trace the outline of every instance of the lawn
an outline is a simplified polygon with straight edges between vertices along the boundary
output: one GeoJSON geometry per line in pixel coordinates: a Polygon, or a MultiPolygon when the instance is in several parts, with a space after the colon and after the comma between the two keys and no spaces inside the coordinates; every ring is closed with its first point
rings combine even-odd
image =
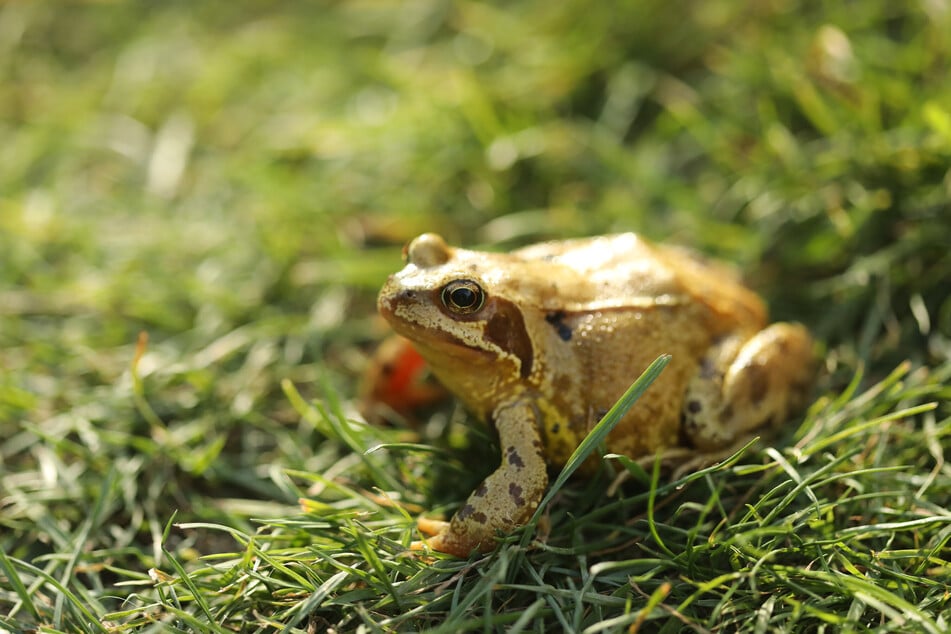
{"type": "Polygon", "coordinates": [[[0,7],[0,624],[0,632],[544,631],[619,632],[947,632],[951,617],[951,192],[951,6],[946,1],[819,3],[804,0],[641,2],[267,2],[3,3],[0,7]],[[733,262],[770,305],[773,318],[805,322],[822,344],[822,368],[811,406],[773,438],[754,443],[730,460],[680,477],[647,468],[614,491],[608,470],[558,485],[536,528],[516,532],[492,553],[467,560],[409,552],[420,513],[451,515],[499,457],[492,436],[458,405],[445,404],[416,427],[367,425],[359,415],[361,378],[385,330],[375,314],[375,291],[400,264],[401,245],[423,231],[437,231],[454,244],[502,250],[538,241],[631,230],[733,262]]]}

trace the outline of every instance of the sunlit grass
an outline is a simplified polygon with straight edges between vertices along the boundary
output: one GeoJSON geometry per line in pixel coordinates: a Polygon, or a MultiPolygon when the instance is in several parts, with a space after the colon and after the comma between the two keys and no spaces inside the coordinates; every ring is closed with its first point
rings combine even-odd
{"type": "Polygon", "coordinates": [[[76,632],[155,631],[539,631],[948,631],[949,619],[951,385],[951,211],[947,202],[951,148],[951,83],[946,80],[951,14],[936,3],[908,8],[877,0],[857,5],[685,3],[678,11],[654,0],[617,6],[585,3],[374,3],[253,5],[11,4],[0,9],[0,509],[0,629],[76,632]],[[631,476],[616,488],[610,471],[558,484],[536,525],[507,537],[495,552],[469,561],[409,552],[420,513],[451,515],[498,458],[493,439],[462,410],[448,405],[414,430],[370,426],[356,412],[359,377],[383,332],[374,315],[374,295],[408,237],[433,229],[454,243],[505,248],[541,239],[630,230],[688,245],[735,262],[780,318],[804,321],[824,344],[822,373],[811,408],[773,438],[760,440],[722,463],[677,478],[616,456],[607,460],[631,476]]]}

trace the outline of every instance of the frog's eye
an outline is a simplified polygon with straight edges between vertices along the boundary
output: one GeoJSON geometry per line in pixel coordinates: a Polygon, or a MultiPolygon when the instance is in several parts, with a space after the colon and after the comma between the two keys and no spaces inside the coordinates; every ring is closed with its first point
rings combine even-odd
{"type": "Polygon", "coordinates": [[[441,299],[445,307],[455,314],[470,314],[479,310],[484,305],[485,295],[483,290],[476,282],[469,280],[456,280],[444,285],[441,295],[441,299]]]}

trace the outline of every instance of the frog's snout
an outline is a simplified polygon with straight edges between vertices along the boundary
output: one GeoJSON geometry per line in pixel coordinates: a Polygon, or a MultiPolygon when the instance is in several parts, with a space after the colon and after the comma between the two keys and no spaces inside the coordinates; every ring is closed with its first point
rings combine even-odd
{"type": "Polygon", "coordinates": [[[379,294],[377,301],[377,305],[378,311],[384,318],[388,318],[394,314],[398,306],[403,305],[410,305],[418,303],[419,290],[400,288],[392,275],[379,294]]]}

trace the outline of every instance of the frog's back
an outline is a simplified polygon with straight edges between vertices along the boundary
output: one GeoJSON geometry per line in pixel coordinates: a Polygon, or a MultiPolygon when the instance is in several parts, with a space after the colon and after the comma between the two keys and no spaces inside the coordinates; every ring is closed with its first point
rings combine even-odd
{"type": "Polygon", "coordinates": [[[703,305],[709,308],[713,317],[713,330],[731,329],[739,325],[758,328],[765,324],[767,316],[765,306],[758,296],[743,285],[734,269],[722,263],[706,259],[688,249],[654,244],[633,233],[620,234],[538,244],[515,251],[512,255],[528,261],[545,261],[571,271],[572,275],[561,275],[561,289],[549,296],[557,297],[564,310],[620,309],[642,309],[649,306],[674,305],[687,303],[703,305]]]}

